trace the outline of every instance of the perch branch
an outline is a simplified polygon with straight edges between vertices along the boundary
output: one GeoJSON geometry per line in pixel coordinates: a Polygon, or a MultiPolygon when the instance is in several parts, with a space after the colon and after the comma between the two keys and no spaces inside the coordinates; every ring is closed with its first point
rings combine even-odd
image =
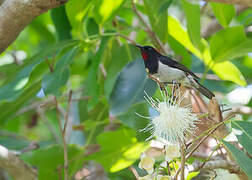
{"type": "Polygon", "coordinates": [[[134,0],[132,0],[132,9],[133,11],[145,27],[145,30],[146,32],[152,40],[159,50],[163,53],[165,53],[165,48],[164,48],[162,43],[158,37],[156,35],[145,21],[141,15],[137,10],[134,0]]]}
{"type": "MultiPolygon", "coordinates": [[[[207,24],[208,25],[204,27],[206,28],[203,28],[202,33],[202,37],[207,38],[222,28],[218,21],[215,19],[213,20],[207,24]]],[[[248,8],[247,6],[236,6],[236,12],[237,16],[239,14],[248,8]]],[[[211,0],[213,1],[215,0],[211,0]]],[[[236,0],[238,1],[240,0],[236,0]]],[[[230,2],[232,2],[231,0],[230,2]]]]}
{"type": "Polygon", "coordinates": [[[19,180],[36,180],[38,175],[37,172],[37,170],[31,167],[24,162],[14,153],[3,146],[0,145],[0,168],[1,168],[7,171],[14,179],[19,180]]]}
{"type": "Polygon", "coordinates": [[[233,173],[240,174],[241,172],[240,167],[235,163],[231,161],[225,160],[216,160],[214,161],[209,161],[204,164],[202,162],[198,162],[193,164],[194,168],[192,171],[193,172],[199,171],[201,168],[201,170],[216,169],[224,169],[228,170],[228,171],[233,173]]]}

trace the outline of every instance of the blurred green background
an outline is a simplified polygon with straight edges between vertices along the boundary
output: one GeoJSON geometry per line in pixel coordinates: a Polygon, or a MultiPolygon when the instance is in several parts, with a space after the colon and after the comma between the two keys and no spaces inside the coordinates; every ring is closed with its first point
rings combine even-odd
{"type": "MultiPolygon", "coordinates": [[[[202,1],[191,2],[184,0],[177,1],[173,0],[143,0],[134,2],[138,12],[145,22],[144,24],[132,9],[132,0],[71,0],[64,5],[41,15],[31,22],[22,32],[16,40],[0,57],[0,144],[10,149],[20,150],[28,146],[33,140],[40,144],[40,149],[21,154],[22,159],[38,168],[39,174],[39,179],[58,179],[62,171],[57,170],[64,162],[61,136],[58,123],[58,117],[63,125],[68,118],[68,125],[66,129],[66,137],[68,145],[69,165],[69,176],[74,177],[75,173],[84,167],[95,167],[99,164],[104,177],[111,179],[135,179],[128,167],[132,164],[142,173],[136,166],[140,155],[147,147],[145,139],[150,134],[138,131],[147,126],[149,120],[139,117],[136,113],[146,116],[151,116],[148,103],[144,99],[144,91],[151,95],[158,91],[154,82],[147,79],[142,59],[138,51],[125,37],[141,45],[152,45],[159,49],[160,42],[165,51],[166,55],[171,55],[202,77],[202,83],[216,94],[219,101],[229,106],[240,105],[252,106],[252,43],[251,36],[252,8],[216,3],[206,3],[202,1]],[[72,97],[69,105],[69,96],[72,92],[72,97]],[[213,31],[208,32],[211,27],[215,27],[213,31]],[[57,99],[58,109],[57,111],[55,99],[57,99]]],[[[251,116],[243,115],[243,121],[251,122],[251,116]]]]}

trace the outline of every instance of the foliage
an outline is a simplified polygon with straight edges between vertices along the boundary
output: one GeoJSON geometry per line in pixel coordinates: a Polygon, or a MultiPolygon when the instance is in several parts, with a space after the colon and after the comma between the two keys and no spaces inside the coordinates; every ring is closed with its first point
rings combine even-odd
{"type": "MultiPolygon", "coordinates": [[[[236,14],[234,5],[227,5],[216,3],[203,4],[192,3],[187,0],[176,1],[168,0],[161,1],[144,0],[135,2],[137,10],[147,23],[145,25],[133,9],[131,0],[71,0],[64,5],[40,16],[31,22],[19,36],[17,40],[0,56],[0,133],[7,134],[0,138],[0,144],[14,150],[20,150],[27,146],[32,141],[37,141],[40,145],[40,149],[25,153],[21,156],[26,162],[38,168],[39,174],[39,179],[56,179],[63,176],[64,157],[62,137],[58,121],[61,121],[62,129],[66,120],[69,121],[66,130],[69,167],[68,172],[69,177],[74,177],[75,173],[83,168],[83,164],[93,161],[102,165],[108,176],[114,179],[123,179],[127,177],[132,177],[132,172],[127,169],[131,166],[135,167],[140,174],[145,174],[135,166],[142,152],[146,150],[148,146],[144,139],[150,135],[140,130],[147,126],[149,120],[141,116],[152,116],[153,112],[144,98],[145,93],[151,96],[158,96],[159,91],[155,82],[148,78],[145,71],[143,61],[137,49],[128,39],[132,40],[141,45],[157,45],[156,37],[165,48],[169,54],[181,60],[184,65],[203,76],[202,81],[207,87],[223,97],[222,101],[230,105],[227,93],[239,86],[245,86],[252,83],[252,61],[251,57],[252,47],[251,35],[248,31],[248,26],[252,23],[251,14],[252,10],[250,7],[240,14],[236,14]],[[222,28],[208,37],[202,37],[201,33],[215,17],[222,28]],[[206,73],[219,77],[218,83],[207,79],[206,73]],[[99,149],[89,154],[89,149],[92,144],[98,145],[99,149]]],[[[243,116],[243,120],[232,122],[232,128],[242,133],[236,135],[238,141],[247,153],[252,154],[252,132],[251,117],[243,116]]],[[[245,153],[226,141],[222,141],[244,172],[251,178],[251,161],[245,153]]],[[[189,174],[188,178],[198,175],[198,171],[189,174]]],[[[246,105],[252,106],[251,102],[246,105]]]]}

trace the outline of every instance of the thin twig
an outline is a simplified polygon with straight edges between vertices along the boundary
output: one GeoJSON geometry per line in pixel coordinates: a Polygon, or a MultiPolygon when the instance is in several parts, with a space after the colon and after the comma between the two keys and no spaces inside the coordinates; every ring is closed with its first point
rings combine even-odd
{"type": "Polygon", "coordinates": [[[42,108],[38,108],[37,111],[43,122],[50,132],[54,138],[57,143],[60,144],[61,142],[57,133],[54,128],[50,123],[47,117],[45,116],[44,111],[42,108]]]}
{"type": "Polygon", "coordinates": [[[136,178],[137,180],[139,177],[139,175],[135,168],[132,166],[129,167],[129,168],[136,178]]]}
{"type": "MultiPolygon", "coordinates": [[[[208,137],[222,125],[224,125],[222,124],[226,122],[224,121],[220,123],[215,127],[215,128],[208,132],[208,134],[200,140],[200,142],[189,152],[185,158],[185,161],[187,161],[198,148],[208,137]]],[[[180,174],[181,168],[181,166],[177,171],[174,177],[174,179],[177,179],[179,172],[180,174]]]]}
{"type": "MultiPolygon", "coordinates": [[[[35,109],[43,107],[47,106],[46,107],[55,105],[55,101],[54,96],[50,96],[44,100],[40,101],[37,101],[19,110],[15,115],[17,116],[24,113],[32,110],[35,109]]],[[[69,93],[64,93],[61,97],[56,100],[59,102],[63,102],[67,100],[69,96],[69,93]]],[[[90,99],[90,96],[85,96],[77,98],[72,98],[72,101],[75,101],[86,100],[90,99]]],[[[78,89],[73,92],[74,93],[78,93],[82,92],[84,88],[82,87],[78,89]]]]}
{"type": "Polygon", "coordinates": [[[180,148],[181,154],[181,166],[180,164],[181,172],[181,180],[184,180],[185,174],[184,176],[185,161],[186,152],[185,151],[185,145],[181,139],[179,139],[180,148]]]}
{"type": "Polygon", "coordinates": [[[215,160],[213,161],[209,161],[205,163],[201,163],[193,164],[194,168],[191,172],[195,172],[200,170],[201,169],[225,169],[230,171],[230,172],[238,174],[241,173],[240,167],[234,162],[227,160],[215,160]],[[205,164],[204,165],[204,166],[201,165],[205,164]]]}
{"type": "Polygon", "coordinates": [[[51,73],[55,70],[54,69],[51,63],[50,63],[48,58],[46,58],[46,63],[47,63],[51,73]]]}
{"type": "Polygon", "coordinates": [[[68,104],[67,109],[65,117],[65,121],[63,131],[64,138],[65,136],[65,134],[68,122],[69,112],[71,106],[72,98],[73,91],[71,89],[69,93],[68,104]]]}
{"type": "Polygon", "coordinates": [[[63,131],[61,122],[60,117],[60,112],[57,99],[55,95],[54,97],[56,108],[56,110],[57,118],[59,126],[63,141],[63,145],[64,157],[64,179],[67,180],[68,180],[68,158],[67,145],[64,132],[63,131]]]}
{"type": "Polygon", "coordinates": [[[132,45],[136,46],[137,44],[135,41],[126,36],[122,34],[118,33],[117,36],[119,36],[125,39],[131,43],[132,45]]]}
{"type": "Polygon", "coordinates": [[[107,72],[103,64],[101,63],[99,66],[99,68],[101,71],[104,78],[108,77],[107,76],[107,72]]]}
{"type": "Polygon", "coordinates": [[[168,97],[168,94],[167,89],[166,89],[164,84],[162,83],[156,78],[150,74],[148,74],[148,78],[149,78],[156,82],[161,90],[165,92],[166,97],[168,97]]]}
{"type": "Polygon", "coordinates": [[[210,161],[210,160],[212,157],[215,151],[220,147],[221,143],[218,143],[216,147],[215,148],[208,157],[202,164],[199,168],[199,169],[203,168],[204,165],[209,161],[210,161]]]}
{"type": "Polygon", "coordinates": [[[132,0],[132,7],[133,11],[137,16],[141,22],[142,22],[145,27],[145,30],[148,34],[159,50],[163,53],[165,53],[165,48],[164,48],[162,43],[156,35],[151,29],[147,23],[145,21],[139,12],[138,12],[136,7],[135,4],[134,0],[132,0]]]}

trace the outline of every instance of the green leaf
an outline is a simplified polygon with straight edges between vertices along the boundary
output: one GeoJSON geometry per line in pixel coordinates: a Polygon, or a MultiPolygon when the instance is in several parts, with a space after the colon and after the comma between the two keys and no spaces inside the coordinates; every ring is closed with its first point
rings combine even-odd
{"type": "Polygon", "coordinates": [[[228,142],[224,141],[223,142],[226,147],[230,152],[234,158],[235,160],[241,168],[248,176],[250,178],[252,178],[252,161],[244,152],[239,149],[238,149],[233,145],[228,142]]]}
{"type": "Polygon", "coordinates": [[[202,59],[202,55],[200,51],[193,45],[187,32],[182,26],[179,21],[175,18],[171,16],[168,16],[168,32],[170,36],[171,36],[181,44],[187,49],[193,53],[194,54],[201,59],[202,59]]]}
{"type": "Polygon", "coordinates": [[[239,130],[239,132],[235,132],[237,138],[239,142],[250,155],[252,155],[252,126],[252,122],[239,121],[235,121],[233,122],[232,123],[232,127],[239,130]]]}
{"type": "Polygon", "coordinates": [[[65,4],[65,8],[67,16],[72,27],[78,26],[80,25],[83,18],[87,12],[86,10],[90,1],[86,0],[72,0],[65,4]]]}
{"type": "Polygon", "coordinates": [[[118,77],[117,78],[115,86],[111,94],[109,102],[110,106],[110,111],[111,115],[117,115],[122,114],[127,111],[130,107],[132,105],[136,103],[142,102],[144,99],[144,91],[149,95],[151,96],[155,91],[156,87],[156,83],[148,78],[146,73],[145,71],[144,64],[142,59],[138,59],[136,60],[131,62],[126,65],[120,73],[118,77]]]}
{"type": "MultiPolygon", "coordinates": [[[[144,4],[145,10],[147,14],[150,21],[150,23],[154,31],[158,36],[163,43],[166,39],[167,33],[167,15],[168,15],[167,11],[160,11],[160,7],[161,9],[163,4],[160,1],[144,0],[144,4]]],[[[168,5],[167,9],[169,7],[168,5]]]]}
{"type": "Polygon", "coordinates": [[[181,63],[187,66],[188,67],[192,66],[191,65],[191,61],[192,61],[190,53],[187,50],[187,49],[171,36],[168,36],[168,41],[169,45],[177,56],[181,57],[182,59],[181,63]]]}
{"type": "Polygon", "coordinates": [[[201,41],[200,32],[200,8],[198,4],[192,4],[190,3],[186,0],[182,0],[182,4],[185,12],[187,23],[187,28],[189,36],[191,41],[199,50],[203,50],[203,45],[201,41]]]}
{"type": "Polygon", "coordinates": [[[0,140],[0,144],[5,147],[12,150],[21,150],[26,147],[28,147],[30,143],[29,141],[22,138],[18,138],[18,134],[17,137],[1,137],[0,140]]]}
{"type": "Polygon", "coordinates": [[[5,85],[0,88],[0,101],[6,100],[7,101],[11,101],[15,100],[23,93],[25,85],[28,83],[29,77],[32,71],[42,62],[46,59],[53,56],[57,55],[62,49],[73,46],[79,43],[79,41],[67,40],[69,41],[65,41],[59,42],[53,45],[49,46],[42,51],[37,54],[30,59],[28,64],[23,67],[9,83],[5,85]]]}
{"type": "Polygon", "coordinates": [[[141,153],[147,148],[147,144],[137,142],[135,131],[130,129],[122,129],[112,132],[106,132],[101,134],[97,137],[97,141],[100,146],[101,146],[101,150],[98,152],[88,157],[88,158],[96,161],[102,164],[106,171],[111,172],[116,172],[128,167],[134,163],[137,159],[139,159],[141,153]],[[110,143],[112,142],[117,142],[115,143],[110,143]]]}
{"type": "Polygon", "coordinates": [[[239,85],[242,86],[246,86],[247,84],[247,83],[245,79],[240,71],[233,63],[226,61],[224,62],[222,62],[214,64],[211,68],[217,76],[218,75],[222,80],[226,80],[234,82],[239,85]]]}
{"type": "Polygon", "coordinates": [[[98,75],[98,71],[99,65],[102,60],[106,48],[107,48],[106,46],[109,39],[109,37],[104,37],[103,39],[102,37],[101,43],[99,47],[99,49],[95,55],[92,60],[92,64],[88,74],[88,76],[85,82],[86,86],[85,92],[86,90],[87,94],[87,95],[92,97],[93,98],[89,101],[88,108],[89,110],[93,108],[99,101],[98,94],[99,96],[99,92],[98,75]]]}
{"type": "Polygon", "coordinates": [[[148,124],[149,123],[149,119],[141,117],[137,114],[141,114],[139,115],[148,117],[149,115],[148,111],[148,107],[147,107],[146,103],[140,103],[142,104],[137,104],[132,106],[129,110],[123,114],[118,116],[118,119],[122,121],[122,123],[129,127],[130,127],[137,130],[145,128],[148,124]]]}
{"type": "Polygon", "coordinates": [[[214,34],[210,40],[210,47],[211,55],[214,61],[220,62],[221,61],[231,60],[231,59],[245,55],[248,53],[252,52],[252,40],[248,39],[245,34],[243,26],[235,26],[237,27],[232,27],[221,30],[215,34],[214,34]]]}
{"type": "Polygon", "coordinates": [[[118,11],[121,5],[123,4],[124,0],[95,0],[93,4],[94,6],[94,11],[93,13],[94,17],[98,24],[102,24],[103,23],[114,15],[115,15],[116,11],[118,11]]]}
{"type": "Polygon", "coordinates": [[[165,0],[165,1],[161,6],[158,12],[159,13],[163,13],[167,11],[167,10],[170,6],[173,0],[165,0]]]}
{"type": "MultiPolygon", "coordinates": [[[[63,148],[58,145],[54,145],[44,149],[40,149],[35,151],[26,153],[21,155],[21,158],[30,164],[38,168],[38,179],[45,179],[52,180],[59,179],[59,174],[60,174],[62,178],[64,177],[64,159],[63,148]],[[56,169],[62,166],[61,173],[60,173],[56,169]]],[[[79,158],[84,153],[82,148],[79,147],[74,145],[68,145],[68,150],[69,168],[69,177],[73,176],[76,171],[81,167],[84,161],[84,158],[79,158]]]]}
{"type": "Polygon", "coordinates": [[[216,3],[212,3],[214,2],[210,3],[215,16],[216,16],[216,17],[219,22],[224,28],[228,27],[229,24],[232,19],[235,15],[235,10],[234,5],[230,4],[216,3]]]}
{"type": "Polygon", "coordinates": [[[224,80],[228,80],[236,83],[242,86],[246,85],[246,81],[243,76],[239,70],[235,65],[228,61],[216,63],[216,61],[213,61],[207,41],[202,38],[202,40],[201,40],[205,47],[204,46],[204,50],[202,53],[196,48],[194,46],[191,42],[189,36],[187,32],[181,25],[178,20],[171,16],[169,16],[168,19],[168,31],[171,36],[177,41],[190,51],[200,59],[203,60],[206,66],[210,67],[220,78],[224,80]]]}
{"type": "Polygon", "coordinates": [[[12,118],[19,109],[20,108],[25,104],[38,93],[41,88],[40,84],[42,83],[40,81],[34,84],[29,87],[28,87],[23,90],[21,95],[15,101],[11,102],[6,102],[0,105],[0,109],[2,113],[0,115],[0,124],[2,124],[8,119],[12,118]]]}
{"type": "Polygon", "coordinates": [[[107,71],[107,78],[105,79],[104,88],[105,94],[108,99],[109,99],[111,93],[115,84],[117,77],[118,74],[121,70],[127,63],[128,61],[132,60],[133,57],[131,56],[135,56],[136,53],[139,54],[139,52],[135,52],[137,53],[131,52],[136,49],[135,47],[127,44],[120,46],[120,45],[117,40],[113,40],[111,44],[111,48],[107,49],[107,54],[106,63],[104,64],[107,71]]]}
{"type": "Polygon", "coordinates": [[[71,36],[71,26],[66,14],[65,7],[66,6],[60,6],[60,7],[52,9],[51,11],[51,15],[53,22],[55,26],[59,41],[69,39],[73,38],[71,36]]]}
{"type": "Polygon", "coordinates": [[[197,176],[200,172],[190,172],[186,178],[186,180],[190,180],[197,176]]]}
{"type": "Polygon", "coordinates": [[[43,89],[45,94],[56,93],[59,88],[67,83],[68,79],[70,75],[70,71],[68,66],[73,60],[75,56],[79,49],[80,48],[76,47],[67,52],[60,60],[58,60],[54,70],[52,73],[48,74],[45,75],[42,80],[42,89],[43,89]]]}

